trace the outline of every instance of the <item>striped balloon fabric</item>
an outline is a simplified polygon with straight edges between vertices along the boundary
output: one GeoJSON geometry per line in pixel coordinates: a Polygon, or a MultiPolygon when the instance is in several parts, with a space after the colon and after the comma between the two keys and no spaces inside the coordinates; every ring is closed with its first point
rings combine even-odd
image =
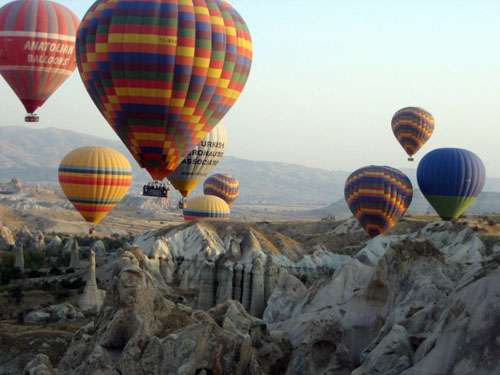
{"type": "Polygon", "coordinates": [[[423,158],[419,164],[417,172],[417,176],[419,187],[426,198],[443,220],[451,220],[459,218],[471,204],[473,204],[485,185],[486,173],[484,164],[477,155],[470,151],[456,148],[443,148],[432,151],[423,158]]]}
{"type": "Polygon", "coordinates": [[[187,155],[219,122],[237,100],[245,85],[250,71],[252,58],[252,45],[250,35],[244,20],[229,3],[223,0],[97,0],[84,17],[77,39],[77,55],[79,70],[88,92],[99,109],[142,167],[146,168],[154,179],[160,180],[172,173],[187,155]]]}
{"type": "Polygon", "coordinates": [[[231,206],[240,194],[240,184],[238,180],[234,178],[227,175],[221,174],[216,174],[209,177],[204,183],[204,194],[216,196],[224,200],[227,204],[231,206]]]}
{"type": "Polygon", "coordinates": [[[217,197],[205,195],[190,199],[186,204],[186,206],[183,211],[185,221],[200,221],[227,220],[230,216],[230,208],[225,201],[217,197]]]}
{"type": "Polygon", "coordinates": [[[132,172],[130,164],[125,156],[112,148],[102,147],[83,147],[70,152],[61,162],[59,168],[59,182],[63,191],[68,199],[87,221],[94,224],[99,224],[116,205],[127,193],[132,182],[132,172]]]}
{"type": "Polygon", "coordinates": [[[346,201],[350,209],[361,225],[368,234],[372,238],[385,233],[397,224],[400,217],[404,215],[411,203],[413,195],[412,185],[408,177],[400,171],[391,167],[381,166],[370,166],[359,169],[352,173],[346,182],[344,192],[346,201]]]}
{"type": "Polygon", "coordinates": [[[432,115],[424,109],[415,107],[408,107],[398,111],[394,116],[392,120],[392,129],[395,136],[410,158],[419,151],[422,146],[429,140],[433,133],[435,126],[435,121],[432,115]]]}
{"type": "Polygon", "coordinates": [[[207,176],[217,165],[223,157],[225,148],[227,144],[227,133],[224,124],[220,123],[209,133],[207,137],[192,150],[172,174],[168,178],[172,185],[180,192],[183,197],[187,197],[207,176]]]}
{"type": "Polygon", "coordinates": [[[17,0],[7,4],[0,9],[0,72],[22,102],[27,112],[32,113],[43,104],[72,73],[76,68],[75,45],[76,34],[79,24],[79,20],[76,15],[64,6],[48,0],[17,0]]]}

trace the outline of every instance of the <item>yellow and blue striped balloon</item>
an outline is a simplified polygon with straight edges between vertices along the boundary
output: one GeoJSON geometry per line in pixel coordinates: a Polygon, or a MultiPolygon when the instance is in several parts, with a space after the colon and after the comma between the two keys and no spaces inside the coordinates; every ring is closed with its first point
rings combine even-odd
{"type": "Polygon", "coordinates": [[[187,203],[183,211],[185,221],[227,220],[230,215],[230,206],[222,199],[214,196],[204,195],[190,199],[187,203]]]}
{"type": "Polygon", "coordinates": [[[107,215],[126,195],[132,182],[132,172],[130,164],[125,156],[112,148],[104,147],[82,147],[71,152],[64,157],[59,166],[58,176],[60,185],[65,195],[87,222],[98,225],[107,215]]]}

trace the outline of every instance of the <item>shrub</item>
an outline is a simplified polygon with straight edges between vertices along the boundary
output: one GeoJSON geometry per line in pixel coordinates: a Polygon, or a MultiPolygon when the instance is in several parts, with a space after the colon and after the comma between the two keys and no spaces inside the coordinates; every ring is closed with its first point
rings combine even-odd
{"type": "Polygon", "coordinates": [[[63,274],[63,271],[56,267],[52,267],[49,272],[49,274],[54,276],[58,276],[63,274]]]}

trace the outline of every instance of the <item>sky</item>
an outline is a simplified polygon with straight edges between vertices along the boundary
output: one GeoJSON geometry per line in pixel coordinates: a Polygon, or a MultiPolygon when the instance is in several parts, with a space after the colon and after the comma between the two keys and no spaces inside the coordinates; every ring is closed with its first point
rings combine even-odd
{"type": "MultiPolygon", "coordinates": [[[[497,44],[500,33],[500,0],[416,0],[412,1],[392,0],[235,0],[230,1],[245,19],[251,31],[254,45],[254,60],[251,75],[242,96],[224,120],[229,132],[228,155],[255,160],[281,161],[334,170],[350,171],[369,164],[381,164],[401,168],[416,168],[417,164],[406,162],[406,155],[393,136],[390,124],[393,114],[404,106],[420,106],[431,112],[437,121],[433,137],[417,156],[417,161],[430,150],[441,147],[460,147],[470,149],[483,158],[489,177],[500,177],[500,49],[497,44]]],[[[71,78],[54,94],[38,112],[41,118],[40,125],[68,129],[112,139],[118,139],[89,99],[77,71],[71,78]]],[[[23,107],[2,79],[0,85],[0,126],[25,126],[23,107]]],[[[59,0],[81,17],[93,2],[85,0],[59,0]]],[[[0,7],[9,1],[0,0],[0,7]]]]}

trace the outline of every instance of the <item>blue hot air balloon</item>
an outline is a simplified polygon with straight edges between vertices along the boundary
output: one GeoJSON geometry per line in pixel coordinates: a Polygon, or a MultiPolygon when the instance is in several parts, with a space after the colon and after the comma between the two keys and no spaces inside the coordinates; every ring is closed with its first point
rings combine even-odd
{"type": "Polygon", "coordinates": [[[421,161],[418,167],[417,174],[418,182],[420,189],[426,198],[443,220],[453,220],[458,218],[474,202],[484,187],[486,175],[484,165],[478,156],[472,152],[464,149],[452,148],[441,148],[433,151],[427,154],[421,161]]]}

